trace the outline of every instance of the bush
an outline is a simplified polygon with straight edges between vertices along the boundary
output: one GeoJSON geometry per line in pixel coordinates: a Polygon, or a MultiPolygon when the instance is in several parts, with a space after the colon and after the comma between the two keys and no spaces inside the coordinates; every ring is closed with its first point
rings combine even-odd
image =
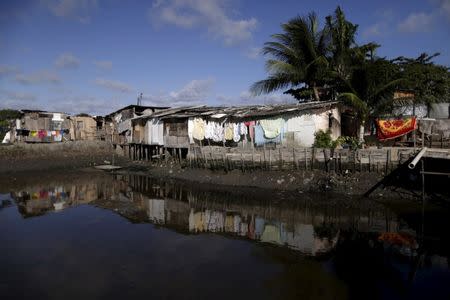
{"type": "Polygon", "coordinates": [[[313,146],[317,148],[328,148],[333,149],[337,147],[340,143],[340,142],[339,138],[333,141],[331,137],[331,133],[329,130],[325,132],[322,130],[320,130],[315,133],[315,140],[313,146]]]}
{"type": "Polygon", "coordinates": [[[353,150],[360,149],[362,148],[362,144],[357,137],[343,136],[342,136],[338,138],[340,140],[340,144],[344,146],[346,145],[349,149],[353,150]]]}

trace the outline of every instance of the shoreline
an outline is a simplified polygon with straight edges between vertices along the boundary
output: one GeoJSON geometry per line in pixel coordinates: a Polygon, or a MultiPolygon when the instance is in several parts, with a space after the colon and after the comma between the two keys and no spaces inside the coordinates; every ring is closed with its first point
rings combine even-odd
{"type": "MultiPolygon", "coordinates": [[[[162,180],[171,180],[184,183],[189,185],[196,184],[200,186],[228,189],[242,188],[268,190],[302,193],[327,193],[341,195],[348,197],[362,197],[367,191],[384,178],[384,174],[373,172],[349,172],[345,174],[338,174],[321,170],[255,170],[249,171],[233,170],[229,171],[182,167],[179,163],[169,162],[158,162],[132,161],[125,157],[117,155],[106,142],[94,141],[87,143],[84,140],[83,144],[73,143],[68,143],[45,145],[33,145],[27,144],[0,148],[0,185],[12,185],[19,177],[27,181],[33,178],[45,176],[46,173],[53,174],[77,172],[86,172],[89,167],[92,171],[95,165],[110,164],[114,153],[115,164],[124,167],[113,173],[143,175],[162,180]]],[[[400,194],[389,188],[375,190],[369,198],[376,199],[399,198],[400,194]]],[[[404,194],[400,197],[410,198],[414,197],[410,191],[400,190],[404,194]]]]}

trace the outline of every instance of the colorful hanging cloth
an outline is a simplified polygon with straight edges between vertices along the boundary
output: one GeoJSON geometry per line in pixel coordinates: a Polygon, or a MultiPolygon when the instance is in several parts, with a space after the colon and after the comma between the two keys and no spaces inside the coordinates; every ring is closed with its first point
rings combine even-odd
{"type": "Polygon", "coordinates": [[[397,138],[410,132],[416,129],[416,117],[408,117],[410,118],[396,119],[376,119],[377,127],[377,136],[380,141],[397,138]]]}
{"type": "Polygon", "coordinates": [[[247,121],[249,122],[244,122],[245,125],[248,126],[248,132],[252,140],[253,138],[254,140],[255,135],[254,134],[254,127],[256,123],[255,121],[247,121]]]}
{"type": "Polygon", "coordinates": [[[203,140],[205,136],[205,123],[203,119],[199,118],[194,118],[193,123],[193,138],[197,139],[198,140],[203,140]]]}
{"type": "Polygon", "coordinates": [[[280,134],[283,127],[284,121],[281,117],[276,119],[266,119],[260,120],[260,124],[264,131],[264,136],[268,139],[272,139],[276,137],[280,134]]]}
{"type": "Polygon", "coordinates": [[[47,136],[47,132],[44,130],[39,130],[38,133],[38,137],[41,139],[47,136]]]}
{"type": "Polygon", "coordinates": [[[233,140],[234,132],[234,128],[233,123],[229,123],[225,125],[224,134],[225,141],[226,140],[233,140]]]}

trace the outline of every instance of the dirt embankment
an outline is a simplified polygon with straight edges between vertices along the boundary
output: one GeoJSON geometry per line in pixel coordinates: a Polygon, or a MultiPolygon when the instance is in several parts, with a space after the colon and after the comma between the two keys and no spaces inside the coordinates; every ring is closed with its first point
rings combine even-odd
{"type": "MultiPolygon", "coordinates": [[[[173,163],[151,164],[143,161],[133,162],[122,156],[114,154],[115,164],[125,167],[119,172],[128,173],[136,173],[161,179],[182,181],[188,184],[196,184],[204,186],[220,186],[228,188],[239,187],[244,187],[292,191],[296,191],[300,193],[315,192],[331,192],[346,195],[362,195],[383,178],[383,174],[375,173],[361,172],[339,175],[332,172],[328,173],[320,170],[294,170],[272,171],[255,170],[250,172],[244,172],[237,170],[226,172],[222,170],[216,171],[201,169],[182,168],[179,164],[173,163]]],[[[88,141],[53,144],[28,144],[4,146],[0,147],[0,180],[6,181],[21,177],[38,177],[48,172],[65,172],[112,162],[114,152],[108,143],[100,141],[88,141]]],[[[383,198],[395,196],[390,190],[378,190],[370,196],[378,198],[383,198]]]]}
{"type": "MultiPolygon", "coordinates": [[[[139,162],[119,171],[119,173],[135,173],[161,179],[181,181],[189,185],[201,185],[205,187],[222,186],[230,188],[237,187],[252,187],[262,189],[270,189],[284,191],[296,191],[300,193],[317,192],[330,192],[348,195],[362,195],[383,178],[382,174],[374,173],[364,173],[339,175],[318,170],[287,170],[279,171],[255,170],[247,172],[243,172],[239,170],[235,170],[227,172],[214,170],[183,168],[176,164],[161,165],[151,165],[139,162]]],[[[382,192],[378,191],[371,196],[376,197],[384,197],[387,195],[382,192]]]]}
{"type": "MultiPolygon", "coordinates": [[[[75,142],[70,142],[46,144],[26,144],[4,145],[0,146],[0,175],[22,172],[30,172],[39,171],[76,169],[100,164],[104,164],[104,161],[111,161],[113,157],[113,151],[110,145],[103,141],[77,141],[75,142]]],[[[129,160],[114,154],[115,163],[124,163],[129,160]]]]}

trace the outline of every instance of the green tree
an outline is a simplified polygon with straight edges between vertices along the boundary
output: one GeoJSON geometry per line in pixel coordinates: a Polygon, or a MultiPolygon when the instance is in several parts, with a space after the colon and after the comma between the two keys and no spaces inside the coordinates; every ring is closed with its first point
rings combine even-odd
{"type": "Polygon", "coordinates": [[[433,59],[441,54],[437,53],[430,55],[426,53],[423,53],[416,58],[399,57],[393,60],[399,67],[403,78],[405,78],[400,88],[414,91],[415,96],[413,102],[413,110],[416,105],[423,104],[430,108],[432,103],[449,102],[450,88],[450,83],[449,68],[445,66],[437,65],[432,62],[433,59]]]}
{"type": "Polygon", "coordinates": [[[393,95],[395,90],[402,83],[403,79],[399,77],[399,71],[397,66],[390,61],[383,58],[374,58],[363,63],[357,68],[353,70],[349,80],[343,80],[345,87],[343,92],[339,94],[339,99],[354,110],[360,122],[360,141],[364,140],[363,139],[364,126],[369,116],[377,116],[392,111],[393,101],[393,95]]]}
{"type": "Polygon", "coordinates": [[[320,29],[316,14],[311,13],[305,17],[296,17],[281,25],[283,33],[271,35],[274,41],[266,42],[262,50],[263,54],[272,56],[274,58],[266,60],[266,68],[269,74],[268,78],[257,82],[252,85],[251,91],[255,94],[269,93],[279,89],[296,88],[301,87],[300,97],[311,99],[307,95],[312,95],[315,101],[320,101],[319,87],[323,86],[326,81],[328,70],[329,45],[330,41],[327,29],[320,29]]]}
{"type": "Polygon", "coordinates": [[[341,8],[338,5],[333,15],[326,16],[326,30],[330,33],[331,42],[329,46],[330,54],[330,58],[329,58],[332,69],[338,77],[348,79],[351,69],[355,62],[355,59],[359,58],[357,50],[359,48],[355,42],[355,37],[358,26],[346,20],[345,15],[341,8]]]}
{"type": "Polygon", "coordinates": [[[371,43],[360,47],[354,42],[358,26],[346,20],[343,10],[338,6],[332,15],[326,16],[324,28],[319,28],[319,23],[315,14],[311,13],[306,17],[297,17],[282,25],[283,33],[272,35],[273,41],[266,42],[262,53],[273,57],[266,62],[266,68],[269,74],[267,79],[259,81],[252,85],[251,90],[254,94],[269,93],[283,88],[285,93],[290,94],[300,101],[319,100],[329,99],[344,87],[343,80],[349,80],[354,67],[360,65],[366,58],[367,53],[374,50],[378,45],[371,43]]]}
{"type": "Polygon", "coordinates": [[[8,109],[2,109],[4,110],[0,110],[0,143],[6,133],[10,128],[10,124],[11,120],[18,119],[21,115],[20,111],[8,109]]]}

